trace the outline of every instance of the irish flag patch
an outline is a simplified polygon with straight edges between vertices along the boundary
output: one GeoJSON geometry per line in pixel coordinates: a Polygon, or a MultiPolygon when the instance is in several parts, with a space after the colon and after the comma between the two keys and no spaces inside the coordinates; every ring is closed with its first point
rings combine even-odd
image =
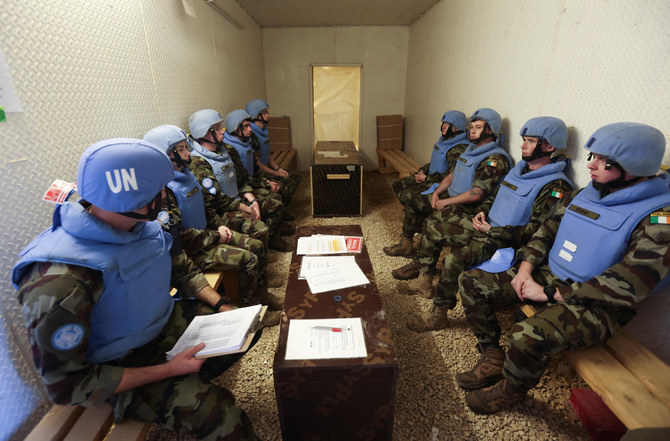
{"type": "Polygon", "coordinates": [[[670,216],[670,212],[655,212],[650,215],[650,223],[655,224],[669,224],[670,216]]]}
{"type": "Polygon", "coordinates": [[[497,160],[491,159],[492,160],[488,160],[486,165],[494,167],[498,166],[497,165],[497,160]]]}
{"type": "Polygon", "coordinates": [[[562,198],[564,194],[562,189],[558,188],[554,188],[552,191],[551,196],[557,198],[562,198]]]}

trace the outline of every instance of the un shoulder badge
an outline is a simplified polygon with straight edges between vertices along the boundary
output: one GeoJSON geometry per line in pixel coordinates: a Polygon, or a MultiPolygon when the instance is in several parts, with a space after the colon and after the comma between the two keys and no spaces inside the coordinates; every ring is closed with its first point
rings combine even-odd
{"type": "Polygon", "coordinates": [[[61,326],[52,334],[51,341],[52,346],[57,350],[62,351],[69,351],[80,345],[84,337],[84,327],[77,323],[70,323],[61,326]]]}
{"type": "Polygon", "coordinates": [[[211,186],[213,187],[209,187],[208,192],[213,195],[216,195],[217,191],[215,187],[211,186]]]}
{"type": "Polygon", "coordinates": [[[208,189],[212,187],[213,185],[213,181],[211,178],[207,177],[202,180],[202,185],[203,187],[208,189]]]}
{"type": "Polygon", "coordinates": [[[168,212],[166,211],[160,211],[157,216],[157,220],[162,224],[160,225],[167,225],[167,224],[169,221],[170,217],[168,212]]]}

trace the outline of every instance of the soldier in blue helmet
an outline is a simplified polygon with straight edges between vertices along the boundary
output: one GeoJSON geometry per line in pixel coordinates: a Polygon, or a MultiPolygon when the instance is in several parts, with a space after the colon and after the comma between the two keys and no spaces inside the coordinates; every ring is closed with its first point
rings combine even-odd
{"type": "MultiPolygon", "coordinates": [[[[269,117],[269,105],[265,100],[259,99],[255,99],[248,102],[245,107],[245,111],[251,116],[251,123],[252,132],[250,140],[254,149],[256,156],[255,173],[264,179],[268,179],[277,183],[279,187],[278,191],[282,198],[284,205],[288,206],[300,182],[301,178],[299,174],[289,172],[280,167],[272,158],[270,150],[270,142],[268,129],[269,117]]],[[[283,219],[289,221],[294,220],[294,216],[285,211],[283,219]]]]}
{"type": "MultiPolygon", "coordinates": [[[[229,228],[252,236],[263,241],[266,246],[279,251],[289,252],[293,247],[275,234],[278,222],[276,212],[272,213],[269,220],[274,222],[272,232],[261,216],[261,201],[253,194],[253,189],[242,176],[238,176],[236,164],[231,157],[227,148],[222,144],[225,130],[223,118],[217,111],[210,109],[203,109],[192,114],[189,120],[189,126],[191,133],[191,142],[193,149],[189,168],[204,189],[205,202],[214,208],[216,212],[229,228]]],[[[268,209],[273,208],[277,205],[268,198],[268,209]]],[[[213,223],[213,218],[208,218],[208,222],[213,223]]]]}
{"type": "Polygon", "coordinates": [[[410,284],[410,291],[426,298],[434,298],[434,305],[431,311],[414,318],[408,322],[408,327],[416,332],[443,329],[449,326],[448,312],[457,305],[458,277],[462,272],[495,256],[495,264],[501,257],[508,256],[507,267],[496,268],[494,273],[509,269],[514,250],[525,244],[561,197],[572,190],[573,185],[565,173],[569,163],[564,154],[556,152],[567,147],[567,127],[562,120],[552,117],[536,117],[526,122],[520,131],[523,142],[521,146],[522,158],[505,177],[501,185],[479,207],[474,217],[469,215],[453,216],[449,222],[437,225],[431,222],[425,226],[419,253],[421,271],[416,282],[410,284]],[[445,257],[442,271],[436,289],[432,288],[434,265],[445,245],[451,247],[451,252],[445,257]]]}
{"type": "MultiPolygon", "coordinates": [[[[283,302],[267,290],[266,269],[260,266],[264,252],[262,242],[249,236],[220,225],[216,230],[208,229],[205,205],[201,186],[189,170],[190,155],[186,132],[174,125],[163,125],[154,128],[145,134],[144,139],[156,145],[170,157],[174,170],[174,177],[166,187],[162,208],[169,217],[168,221],[163,224],[163,228],[173,233],[173,274],[186,274],[173,283],[182,297],[196,297],[213,306],[215,310],[221,309],[226,302],[208,283],[202,271],[237,269],[240,300],[246,305],[262,302],[272,309],[281,309],[283,302]]],[[[267,326],[278,324],[280,317],[278,312],[267,311],[263,319],[263,324],[267,326]]]]}
{"type": "Polygon", "coordinates": [[[105,401],[112,405],[117,423],[126,417],[156,423],[175,430],[186,430],[201,439],[220,439],[234,432],[241,439],[256,440],[250,421],[236,405],[230,392],[209,382],[242,356],[215,357],[206,361],[193,357],[205,344],[182,352],[166,363],[165,355],[194,316],[214,311],[198,302],[176,302],[169,296],[172,240],[155,219],[160,206],[161,190],[173,177],[173,169],[169,158],[155,146],[142,140],[118,138],[99,142],[86,149],[79,163],[77,186],[82,200],[59,205],[54,212],[53,226],[44,231],[23,250],[12,272],[12,278],[29,332],[35,364],[50,397],[56,404],[94,406],[105,401]]]}
{"type": "Polygon", "coordinates": [[[667,215],[670,210],[670,174],[657,175],[665,150],[665,138],[660,131],[647,125],[635,123],[615,123],[600,128],[587,140],[588,166],[592,180],[585,188],[568,194],[517,255],[520,265],[505,272],[490,274],[478,269],[463,273],[459,280],[460,293],[468,322],[477,339],[481,357],[471,370],[456,375],[456,380],[463,388],[473,390],[466,395],[466,404],[476,413],[494,413],[523,400],[529,390],[538,384],[550,356],[564,350],[584,349],[604,342],[633,317],[636,305],[669,282],[670,228],[667,215]],[[499,345],[500,331],[495,312],[496,306],[527,301],[547,304],[534,315],[515,324],[508,339],[506,352],[499,345]]]}
{"type": "Polygon", "coordinates": [[[414,258],[410,263],[393,271],[393,277],[402,280],[418,277],[419,263],[414,253],[412,238],[415,234],[421,232],[428,221],[439,223],[448,222],[451,216],[474,215],[479,204],[494,191],[513,164],[511,157],[498,144],[502,121],[500,116],[494,109],[482,108],[474,112],[470,119],[468,146],[455,162],[454,170],[442,180],[430,197],[432,213],[425,211],[421,213],[410,204],[405,205],[405,214],[403,222],[403,239],[396,250],[393,246],[384,250],[389,255],[401,255],[414,258]]]}

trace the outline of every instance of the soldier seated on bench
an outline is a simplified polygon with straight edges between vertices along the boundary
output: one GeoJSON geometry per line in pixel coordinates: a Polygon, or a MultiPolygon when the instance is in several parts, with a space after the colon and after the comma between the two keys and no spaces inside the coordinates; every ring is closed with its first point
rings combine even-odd
{"type": "Polygon", "coordinates": [[[592,180],[584,189],[568,194],[525,246],[516,253],[521,266],[498,274],[490,274],[478,269],[463,273],[458,282],[467,320],[477,339],[480,359],[471,370],[456,375],[456,380],[463,388],[473,390],[466,395],[466,404],[476,413],[493,413],[519,402],[539,381],[550,355],[566,350],[584,349],[604,342],[633,317],[636,305],[653,292],[669,282],[670,228],[667,215],[670,210],[670,174],[656,175],[665,151],[665,138],[660,131],[647,125],[635,123],[615,123],[600,128],[587,140],[588,166],[592,180]],[[497,305],[528,301],[546,304],[536,314],[514,325],[509,338],[506,353],[499,345],[500,331],[495,312],[497,305]]]}
{"type": "MultiPolygon", "coordinates": [[[[287,171],[277,165],[271,156],[269,135],[267,126],[268,126],[270,116],[268,103],[261,99],[255,99],[248,102],[245,107],[245,111],[251,116],[251,123],[252,133],[250,138],[255,154],[255,173],[265,179],[275,182],[279,185],[278,193],[281,195],[284,206],[288,206],[301,180],[301,175],[287,171]]],[[[294,216],[284,211],[284,220],[289,221],[295,220],[294,216]]]]}
{"type": "MultiPolygon", "coordinates": [[[[457,305],[458,278],[462,272],[491,258],[495,252],[508,254],[511,262],[514,250],[527,242],[563,194],[572,190],[572,183],[565,173],[568,163],[567,158],[555,150],[567,148],[567,127],[562,120],[552,117],[537,117],[526,122],[520,131],[522,159],[505,177],[502,183],[496,190],[478,209],[475,217],[465,214],[455,214],[445,223],[435,223],[431,217],[424,228],[424,235],[416,257],[421,271],[418,279],[409,289],[425,298],[434,298],[434,305],[431,311],[408,321],[408,327],[417,332],[422,332],[446,328],[449,324],[447,313],[457,305]],[[443,246],[453,246],[451,251],[445,258],[437,289],[432,288],[434,266],[443,246]]],[[[499,270],[507,270],[511,265],[499,270]]]]}
{"type": "MultiPolygon", "coordinates": [[[[163,223],[163,228],[170,233],[173,239],[172,252],[173,258],[172,283],[183,295],[201,298],[217,310],[225,305],[225,300],[209,285],[202,272],[214,270],[220,271],[232,269],[238,272],[238,284],[240,299],[244,306],[261,302],[276,310],[282,309],[283,301],[269,292],[265,275],[265,268],[260,267],[257,255],[262,253],[263,243],[247,235],[232,230],[222,225],[216,230],[207,230],[207,221],[201,187],[188,168],[190,161],[186,132],[174,125],[162,125],[150,130],[144,135],[144,140],[152,143],[166,153],[171,160],[174,170],[174,178],[168,183],[158,219],[163,223]]],[[[263,325],[268,326],[278,325],[280,318],[279,312],[267,311],[263,319],[263,325]]]]}
{"type": "MultiPolygon", "coordinates": [[[[431,205],[432,194],[421,194],[430,188],[433,184],[437,184],[453,172],[457,159],[465,150],[469,143],[466,130],[467,122],[465,114],[459,111],[453,110],[444,113],[441,120],[441,136],[433,147],[430,163],[424,165],[415,173],[395,181],[392,186],[398,200],[404,207],[409,206],[413,207],[415,212],[430,214],[434,211],[431,205]]],[[[407,257],[412,257],[414,252],[413,245],[413,236],[415,232],[411,227],[406,230],[409,236],[405,235],[405,227],[403,223],[403,235],[399,244],[384,248],[385,253],[392,256],[401,255],[407,257]]],[[[418,215],[417,221],[422,223],[425,216],[418,215]]]]}
{"type": "MultiPolygon", "coordinates": [[[[471,117],[469,135],[470,143],[464,152],[458,157],[452,173],[442,180],[430,197],[430,203],[427,207],[409,204],[405,205],[405,215],[403,221],[403,238],[401,243],[384,251],[388,254],[415,257],[409,264],[393,271],[393,277],[402,280],[418,277],[419,268],[412,244],[412,236],[424,228],[424,221],[443,222],[455,215],[474,215],[477,208],[485,198],[495,190],[502,179],[508,172],[513,162],[510,156],[496,142],[502,123],[500,115],[492,109],[483,108],[476,111],[471,117]],[[447,197],[441,197],[446,190],[447,197]]],[[[413,201],[423,201],[421,198],[413,201]]]]}
{"type": "Polygon", "coordinates": [[[209,382],[240,358],[242,354],[197,360],[194,355],[204,347],[203,343],[182,352],[166,363],[165,356],[195,315],[213,313],[212,308],[200,302],[176,302],[170,297],[171,238],[155,220],[160,206],[161,189],[173,178],[173,168],[169,158],[155,146],[142,140],[118,138],[99,142],[86,149],[79,163],[77,184],[82,201],[65,203],[55,208],[54,224],[26,246],[12,272],[12,278],[27,326],[35,364],[51,400],[58,404],[94,406],[106,401],[112,405],[116,423],[126,418],[156,423],[176,431],[185,430],[200,439],[222,439],[227,436],[248,440],[256,440],[250,421],[229,391],[209,382]]]}

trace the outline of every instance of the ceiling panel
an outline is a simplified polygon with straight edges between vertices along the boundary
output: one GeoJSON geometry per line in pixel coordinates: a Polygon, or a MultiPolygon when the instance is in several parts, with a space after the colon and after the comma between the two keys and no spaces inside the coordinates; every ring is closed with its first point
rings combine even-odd
{"type": "Polygon", "coordinates": [[[377,25],[409,25],[440,0],[236,0],[256,21],[261,27],[318,26],[377,25]]]}

